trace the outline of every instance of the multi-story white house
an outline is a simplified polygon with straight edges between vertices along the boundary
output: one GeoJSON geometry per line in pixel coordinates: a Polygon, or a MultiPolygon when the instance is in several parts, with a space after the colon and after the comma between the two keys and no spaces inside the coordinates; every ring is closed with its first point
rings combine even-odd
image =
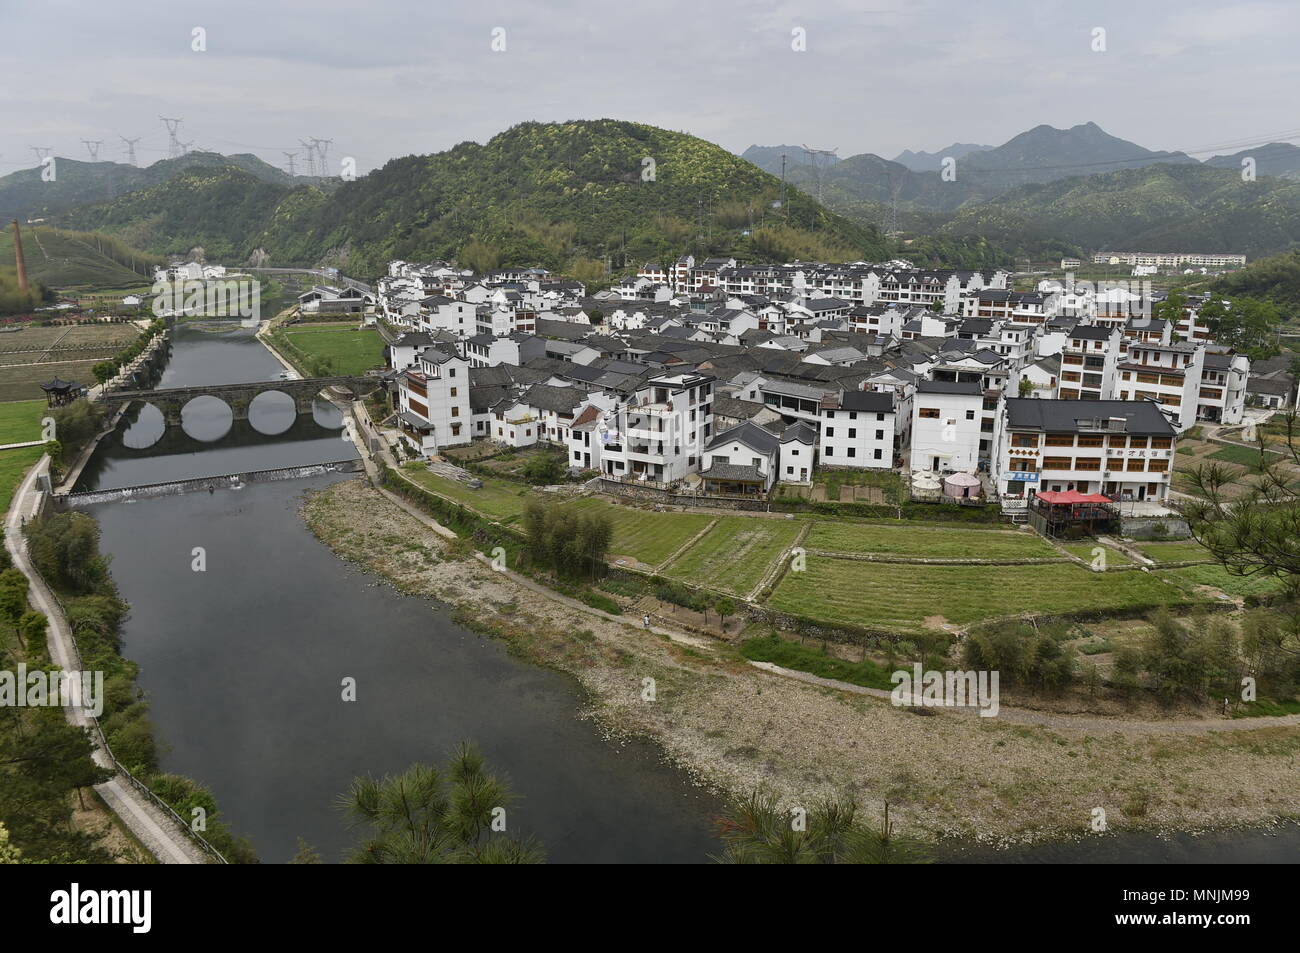
{"type": "Polygon", "coordinates": [[[896,413],[893,394],[888,391],[844,391],[837,397],[829,397],[822,402],[819,441],[820,458],[822,466],[878,469],[890,469],[894,466],[896,426],[896,413]]]}
{"type": "Polygon", "coordinates": [[[699,474],[708,493],[731,495],[747,495],[767,492],[776,480],[781,446],[781,438],[767,430],[748,421],[717,435],[708,441],[703,452],[702,465],[699,474]]]}
{"type": "Polygon", "coordinates": [[[712,405],[714,377],[695,373],[681,373],[650,378],[625,401],[617,405],[601,432],[603,443],[600,455],[603,473],[608,477],[665,484],[676,482],[698,469],[704,446],[712,435],[712,405]]]}
{"type": "Polygon", "coordinates": [[[1155,402],[1138,400],[1117,401],[1053,400],[1007,398],[1000,405],[994,443],[993,475],[998,492],[1005,502],[1023,500],[1042,490],[1103,494],[1117,500],[1166,500],[1174,466],[1176,432],[1155,402]]]}
{"type": "Polygon", "coordinates": [[[1114,393],[1116,367],[1120,357],[1122,334],[1120,326],[1107,327],[1079,324],[1067,336],[1061,351],[1061,371],[1057,397],[1061,399],[1097,400],[1111,398],[1114,393]]]}
{"type": "Polygon", "coordinates": [[[1121,400],[1150,400],[1160,405],[1176,429],[1181,432],[1194,424],[1196,419],[1204,354],[1204,348],[1182,342],[1173,344],[1131,343],[1126,360],[1118,365],[1117,397],[1121,400]]]}
{"type": "Polygon", "coordinates": [[[974,472],[979,466],[981,440],[985,438],[982,428],[984,393],[980,383],[972,381],[919,381],[914,395],[911,434],[910,467],[913,471],[958,472],[974,472]]]}
{"type": "Polygon", "coordinates": [[[471,441],[471,413],[469,395],[469,363],[445,345],[434,345],[422,351],[416,364],[401,372],[396,379],[397,389],[397,417],[403,440],[418,454],[428,456],[444,447],[466,444],[471,441]]]}

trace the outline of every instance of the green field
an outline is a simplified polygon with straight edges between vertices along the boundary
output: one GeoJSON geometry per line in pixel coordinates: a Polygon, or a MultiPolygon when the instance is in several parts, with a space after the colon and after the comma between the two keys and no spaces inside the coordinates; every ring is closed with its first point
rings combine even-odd
{"type": "Polygon", "coordinates": [[[0,451],[0,513],[6,512],[23,474],[44,454],[43,447],[30,447],[0,451]]]}
{"type": "Polygon", "coordinates": [[[1070,564],[1012,566],[932,566],[877,563],[810,556],[804,572],[787,572],[768,601],[773,608],[813,618],[904,631],[925,629],[927,618],[959,624],[1023,612],[1057,613],[1092,609],[1151,608],[1167,603],[1187,600],[1186,593],[1151,574],[1136,572],[1101,574],[1070,564]]]}
{"type": "Polygon", "coordinates": [[[56,376],[88,386],[95,383],[92,367],[97,363],[112,357],[136,340],[140,333],[139,327],[128,323],[87,323],[89,324],[47,326],[25,325],[13,330],[0,331],[0,401],[25,401],[45,397],[38,385],[56,376]]]}
{"type": "Polygon", "coordinates": [[[745,596],[757,586],[782,552],[794,542],[803,525],[796,521],[740,517],[724,517],[702,538],[696,542],[663,573],[667,576],[745,596]]]}
{"type": "Polygon", "coordinates": [[[1246,467],[1252,470],[1258,469],[1261,457],[1259,447],[1235,446],[1225,446],[1207,455],[1207,459],[1222,461],[1246,467]]]}
{"type": "MultiPolygon", "coordinates": [[[[93,291],[105,289],[149,287],[151,278],[113,260],[96,248],[94,243],[73,233],[42,227],[27,226],[22,231],[25,262],[29,278],[50,288],[75,291],[93,291]]],[[[0,234],[0,262],[12,267],[14,259],[12,230],[6,226],[0,234]]],[[[163,262],[156,256],[137,252],[140,267],[147,272],[147,262],[163,262]]]]}
{"type": "Polygon", "coordinates": [[[440,477],[423,468],[400,471],[402,475],[431,491],[468,507],[490,518],[503,523],[509,522],[521,516],[530,494],[526,489],[516,484],[488,479],[483,480],[485,486],[476,490],[458,481],[440,477]]]}
{"type": "Polygon", "coordinates": [[[805,544],[806,549],[838,553],[872,553],[912,557],[1002,559],[1033,558],[1050,558],[1059,555],[1040,537],[1033,533],[994,530],[941,528],[911,525],[856,523],[815,521],[805,544]]]}
{"type": "Polygon", "coordinates": [[[348,324],[300,328],[296,326],[285,327],[285,332],[292,344],[308,355],[333,361],[334,372],[341,375],[363,374],[368,369],[383,365],[384,342],[378,331],[372,328],[358,329],[348,324]]]}
{"type": "Polygon", "coordinates": [[[1183,562],[1195,560],[1212,561],[1213,557],[1207,550],[1194,540],[1144,543],[1137,547],[1144,555],[1158,563],[1183,562]]]}
{"type": "Polygon", "coordinates": [[[610,551],[611,557],[630,557],[648,566],[657,566],[708,525],[716,517],[695,513],[658,512],[611,504],[596,499],[581,499],[565,505],[579,510],[599,512],[610,517],[614,527],[614,538],[610,551]]]}
{"type": "Polygon", "coordinates": [[[1283,588],[1281,581],[1274,577],[1260,574],[1248,576],[1231,575],[1221,564],[1184,567],[1163,571],[1158,574],[1188,592],[1194,592],[1197,585],[1211,586],[1231,596],[1242,598],[1273,593],[1283,588]]]}
{"type": "Polygon", "coordinates": [[[0,403],[0,445],[23,442],[40,439],[41,435],[40,420],[48,414],[47,401],[41,400],[19,401],[0,403]]]}

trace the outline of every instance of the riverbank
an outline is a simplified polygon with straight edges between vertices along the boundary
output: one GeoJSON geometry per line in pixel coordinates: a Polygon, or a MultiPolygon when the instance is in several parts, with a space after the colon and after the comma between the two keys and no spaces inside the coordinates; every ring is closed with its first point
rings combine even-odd
{"type": "Polygon", "coordinates": [[[1109,829],[1184,830],[1251,824],[1300,815],[1300,794],[1293,782],[1300,731],[1283,727],[1173,735],[1068,723],[1034,726],[943,711],[924,716],[887,702],[760,672],[724,642],[707,652],[543,599],[476,561],[364,483],[347,480],[309,498],[302,511],[309,528],[339,556],[387,578],[402,591],[430,595],[458,609],[458,621],[503,639],[514,653],[570,674],[586,689],[592,715],[614,735],[644,736],[657,743],[669,759],[715,790],[735,794],[765,785],[793,806],[835,793],[850,793],[873,814],[886,799],[903,824],[914,832],[1004,844],[1089,831],[1097,806],[1105,811],[1109,829]],[[654,701],[642,700],[646,677],[654,680],[654,701]]]}

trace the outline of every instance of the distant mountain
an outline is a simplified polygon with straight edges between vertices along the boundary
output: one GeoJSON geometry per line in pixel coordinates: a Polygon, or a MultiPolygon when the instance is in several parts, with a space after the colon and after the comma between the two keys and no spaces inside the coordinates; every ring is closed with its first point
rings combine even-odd
{"type": "MultiPolygon", "coordinates": [[[[788,175],[791,169],[798,166],[812,166],[810,158],[802,146],[783,145],[771,146],[750,145],[741,155],[742,158],[775,175],[780,176],[782,169],[782,155],[786,155],[786,170],[788,175]]],[[[840,156],[822,156],[820,164],[824,169],[841,161],[840,156]]]]}
{"type": "Polygon", "coordinates": [[[41,167],[22,170],[0,177],[0,220],[45,218],[79,205],[103,201],[161,183],[188,170],[199,168],[207,169],[234,168],[247,172],[262,182],[287,186],[294,184],[319,184],[321,180],[314,177],[299,176],[292,178],[285,172],[250,154],[227,156],[206,152],[193,152],[176,158],[160,160],[144,168],[110,161],[92,162],[55,156],[53,181],[43,181],[41,167]]]}
{"type": "Polygon", "coordinates": [[[1216,156],[1205,160],[1205,164],[1214,167],[1241,171],[1243,159],[1251,158],[1255,159],[1255,171],[1257,175],[1287,176],[1291,177],[1300,175],[1300,146],[1283,142],[1274,142],[1266,145],[1244,150],[1234,154],[1216,156]]]}
{"type": "Polygon", "coordinates": [[[904,150],[893,161],[915,172],[939,172],[944,157],[960,159],[972,153],[990,150],[992,146],[962,143],[954,143],[948,147],[932,153],[921,151],[904,150]]]}
{"type": "Polygon", "coordinates": [[[1196,163],[1163,164],[1023,186],[998,195],[993,201],[961,209],[939,233],[951,236],[978,236],[993,242],[1067,238],[1083,247],[1244,253],[1253,257],[1300,247],[1300,182],[1267,176],[1245,184],[1237,172],[1196,163]]]}
{"type": "Polygon", "coordinates": [[[387,259],[457,257],[472,267],[533,263],[603,276],[606,256],[617,266],[667,258],[687,252],[763,260],[822,257],[881,257],[885,248],[874,231],[828,212],[795,187],[788,188],[785,209],[771,208],[780,193],[780,181],[720,147],[691,136],[632,122],[602,120],[561,123],[522,123],[481,144],[466,142],[439,154],[403,157],[334,190],[269,183],[232,164],[190,169],[151,187],[67,212],[61,220],[70,226],[106,230],[153,252],[179,252],[199,244],[212,260],[242,261],[259,247],[277,264],[336,264],[359,276],[381,273],[387,259]]]}
{"type": "Polygon", "coordinates": [[[964,177],[973,178],[977,187],[986,190],[1001,190],[1035,182],[1048,182],[1075,176],[1115,171],[1162,163],[1180,163],[1195,164],[1196,160],[1184,154],[1149,150],[1128,141],[1109,135],[1092,121],[1062,130],[1046,125],[1040,125],[993,149],[971,154],[957,164],[956,175],[958,182],[964,177]]]}

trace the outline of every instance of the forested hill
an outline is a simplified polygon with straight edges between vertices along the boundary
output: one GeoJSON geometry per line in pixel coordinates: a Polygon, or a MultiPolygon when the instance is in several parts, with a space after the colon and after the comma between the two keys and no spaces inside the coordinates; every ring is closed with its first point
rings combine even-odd
{"type": "Polygon", "coordinates": [[[398,159],[327,194],[313,187],[288,189],[234,168],[192,169],[149,188],[67,213],[62,220],[71,226],[106,230],[150,251],[172,253],[202,245],[211,259],[240,260],[261,247],[275,264],[337,264],[356,274],[377,274],[389,258],[457,257],[472,267],[533,263],[594,276],[607,256],[615,269],[683,254],[730,255],[749,260],[881,258],[886,250],[875,231],[828,212],[800,191],[789,187],[785,209],[772,208],[780,193],[780,180],[723,149],[693,136],[632,122],[601,120],[549,124],[524,122],[480,145],[469,141],[442,153],[398,159]]]}

